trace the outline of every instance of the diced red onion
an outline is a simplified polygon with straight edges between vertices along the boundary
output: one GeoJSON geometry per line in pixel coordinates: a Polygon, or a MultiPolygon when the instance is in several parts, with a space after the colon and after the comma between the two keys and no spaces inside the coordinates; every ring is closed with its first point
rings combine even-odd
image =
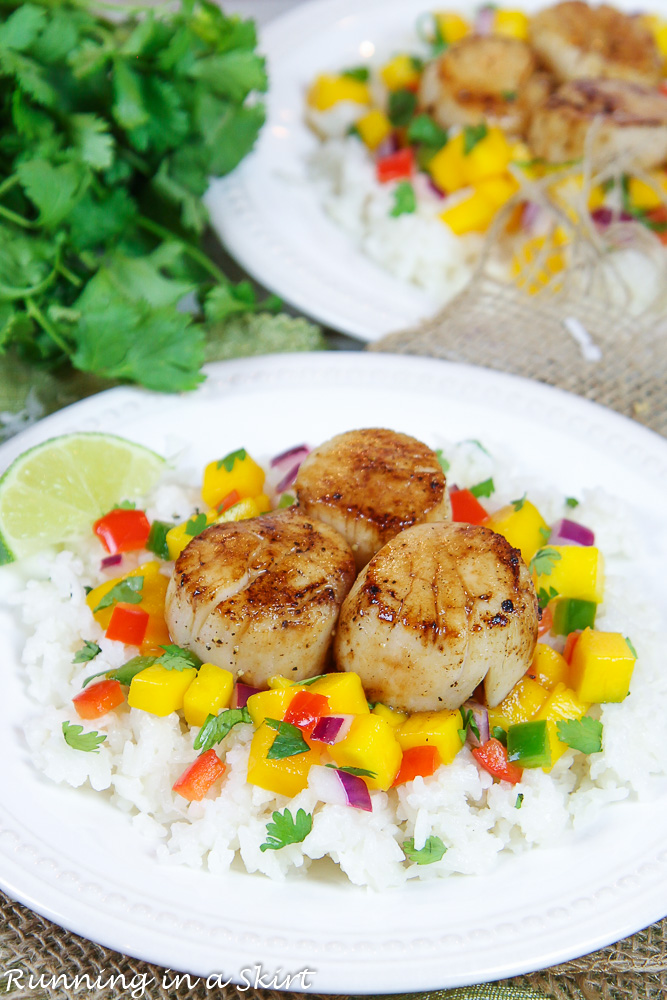
{"type": "Polygon", "coordinates": [[[550,544],[564,545],[571,544],[583,546],[591,546],[595,544],[595,536],[592,530],[576,522],[563,518],[554,524],[552,530],[549,540],[550,544]]]}
{"type": "Polygon", "coordinates": [[[633,221],[634,217],[625,211],[617,212],[608,207],[599,207],[591,212],[591,218],[600,228],[605,229],[614,222],[624,222],[633,221]]]}
{"type": "Polygon", "coordinates": [[[427,177],[428,186],[429,190],[433,193],[440,199],[444,199],[446,196],[446,192],[436,184],[429,174],[427,177]]]}
{"type": "Polygon", "coordinates": [[[309,770],[308,779],[309,788],[313,791],[322,802],[333,805],[348,806],[347,796],[337,770],[321,765],[312,765],[309,770]]]}
{"type": "Polygon", "coordinates": [[[270,463],[272,469],[277,469],[282,475],[279,483],[275,488],[275,493],[279,494],[284,491],[293,484],[301,464],[310,451],[307,445],[303,444],[291,448],[273,458],[270,463]]]}
{"type": "Polygon", "coordinates": [[[324,716],[319,719],[314,728],[311,734],[311,739],[320,742],[330,745],[334,745],[346,737],[349,732],[354,717],[351,715],[342,715],[340,716],[324,716]]]}
{"type": "Polygon", "coordinates": [[[491,34],[493,32],[495,13],[495,7],[491,5],[481,7],[477,13],[474,24],[474,33],[483,36],[491,34]]]}
{"type": "Polygon", "coordinates": [[[295,446],[283,452],[271,459],[270,464],[271,468],[274,468],[293,459],[300,458],[302,461],[310,451],[308,446],[304,444],[295,446]]]}
{"type": "Polygon", "coordinates": [[[277,485],[275,489],[276,494],[279,494],[283,492],[295,482],[301,463],[302,462],[298,462],[290,468],[277,485]]]}
{"type": "Polygon", "coordinates": [[[381,159],[394,153],[398,150],[398,143],[395,135],[393,133],[385,139],[375,150],[375,155],[377,159],[381,159]]]}
{"type": "Polygon", "coordinates": [[[467,733],[467,740],[472,746],[478,747],[489,740],[490,736],[490,732],[488,712],[487,708],[475,701],[470,700],[465,702],[464,708],[472,711],[474,720],[480,735],[479,740],[469,726],[467,733]]]}
{"type": "Polygon", "coordinates": [[[341,770],[337,770],[336,772],[345,791],[348,805],[365,811],[372,812],[372,805],[368,788],[364,780],[359,776],[350,774],[341,770]]]}
{"type": "Polygon", "coordinates": [[[101,568],[103,569],[120,564],[123,559],[122,553],[116,553],[104,558],[101,562],[101,568]]]}
{"type": "Polygon", "coordinates": [[[241,682],[237,682],[235,687],[234,696],[234,707],[239,708],[245,707],[249,697],[259,692],[261,690],[245,684],[241,682]]]}

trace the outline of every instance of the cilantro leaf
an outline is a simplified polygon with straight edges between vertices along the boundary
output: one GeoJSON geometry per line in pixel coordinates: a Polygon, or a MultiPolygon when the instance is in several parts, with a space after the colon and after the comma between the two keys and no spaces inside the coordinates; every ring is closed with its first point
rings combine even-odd
{"type": "Polygon", "coordinates": [[[631,641],[629,637],[626,636],[625,639],[626,643],[635,659],[637,659],[638,655],[635,647],[631,641]]]}
{"type": "Polygon", "coordinates": [[[169,550],[167,544],[166,537],[168,533],[176,524],[173,523],[156,520],[152,522],[146,546],[147,550],[152,552],[165,561],[170,559],[169,550]]]}
{"type": "Polygon", "coordinates": [[[265,723],[272,729],[277,730],[277,735],[267,753],[267,759],[278,760],[304,753],[310,749],[298,727],[284,721],[266,718],[265,723]]]}
{"type": "Polygon", "coordinates": [[[87,733],[83,733],[83,726],[69,723],[67,720],[62,723],[62,729],[65,741],[72,749],[88,752],[99,753],[99,747],[108,737],[104,734],[100,734],[94,731],[87,733]]]}
{"type": "Polygon", "coordinates": [[[342,71],[341,76],[353,79],[359,82],[366,83],[370,77],[370,72],[367,66],[350,67],[342,71]]]}
{"type": "Polygon", "coordinates": [[[490,478],[470,487],[470,492],[476,497],[490,497],[495,491],[495,487],[493,478],[490,478]]]}
{"type": "Polygon", "coordinates": [[[242,461],[246,459],[247,453],[244,448],[241,448],[228,454],[217,462],[217,469],[223,468],[228,472],[232,472],[236,460],[242,461]]]}
{"type": "Polygon", "coordinates": [[[567,497],[565,501],[566,506],[570,508],[576,508],[580,502],[576,498],[572,497],[567,497]]]}
{"type": "Polygon", "coordinates": [[[224,739],[234,726],[243,723],[253,723],[248,710],[245,706],[239,709],[225,709],[216,716],[209,713],[194,742],[194,749],[199,750],[201,754],[207,751],[224,739]]]}
{"type": "Polygon", "coordinates": [[[539,608],[543,610],[548,605],[550,601],[558,597],[558,592],[553,586],[548,588],[540,588],[538,591],[538,602],[539,608]]]}
{"type": "Polygon", "coordinates": [[[548,527],[539,527],[538,530],[543,542],[546,543],[548,542],[551,535],[551,529],[548,527]]]}
{"type": "Polygon", "coordinates": [[[199,668],[202,662],[196,654],[177,645],[172,644],[162,646],[164,653],[155,658],[155,663],[160,665],[169,670],[175,670],[179,672],[189,668],[199,668]]]}
{"type": "Polygon", "coordinates": [[[457,731],[463,744],[466,742],[468,731],[470,730],[479,741],[481,740],[479,728],[476,722],[472,709],[468,709],[462,707],[461,712],[463,724],[463,728],[457,731]]]}
{"type": "Polygon", "coordinates": [[[116,680],[123,685],[129,686],[134,676],[148,667],[153,665],[156,659],[154,656],[140,656],[141,655],[132,658],[119,668],[112,670],[101,671],[86,678],[81,686],[85,688],[96,677],[104,676],[112,680],[116,680]]]}
{"type": "Polygon", "coordinates": [[[283,493],[278,504],[278,509],[284,509],[290,507],[295,504],[296,498],[293,494],[287,493],[283,493]]]}
{"type": "Polygon", "coordinates": [[[417,95],[410,90],[404,89],[399,89],[389,93],[388,110],[388,117],[393,126],[400,127],[407,126],[412,118],[417,106],[417,95]]]}
{"type": "Polygon", "coordinates": [[[136,604],[141,603],[144,579],[143,575],[126,578],[113,586],[101,599],[94,611],[96,613],[118,602],[136,604]]]}
{"type": "Polygon", "coordinates": [[[450,463],[445,457],[442,449],[438,449],[436,452],[436,456],[439,463],[443,471],[443,472],[447,473],[450,468],[450,463]]]}
{"type": "Polygon", "coordinates": [[[84,646],[77,651],[72,661],[73,664],[76,664],[88,662],[94,659],[101,651],[101,647],[96,643],[90,640],[84,640],[84,646]]]}
{"type": "Polygon", "coordinates": [[[494,726],[491,731],[491,736],[496,739],[500,742],[505,746],[507,746],[507,731],[502,727],[498,726],[494,726]]]}
{"type": "Polygon", "coordinates": [[[516,101],[518,95],[516,91],[510,90],[502,90],[501,93],[502,99],[508,102],[516,101]]]}
{"type": "Polygon", "coordinates": [[[192,538],[196,537],[203,532],[208,525],[207,514],[200,512],[188,520],[185,529],[185,534],[192,538]]]}
{"type": "Polygon", "coordinates": [[[543,575],[547,576],[551,575],[554,565],[561,560],[561,555],[553,547],[546,547],[539,550],[531,560],[529,566],[532,573],[533,569],[538,575],[543,575]]]}
{"type": "Polygon", "coordinates": [[[412,119],[408,125],[407,136],[408,142],[412,144],[420,144],[426,146],[435,153],[446,144],[448,137],[447,131],[437,124],[429,114],[419,114],[412,119]]]}
{"type": "Polygon", "coordinates": [[[302,842],[310,832],[312,828],[312,814],[306,813],[304,809],[299,809],[294,819],[287,807],[283,812],[275,811],[272,815],[272,822],[267,823],[267,841],[260,846],[260,851],[277,850],[289,844],[302,842]]]}
{"type": "Polygon", "coordinates": [[[351,775],[362,777],[377,778],[377,773],[367,769],[350,766],[339,766],[335,764],[327,763],[326,767],[334,769],[338,771],[342,771],[351,775]]]}
{"type": "Polygon", "coordinates": [[[527,495],[525,492],[521,498],[510,501],[516,513],[517,512],[521,511],[526,501],[527,495]]]}
{"type": "Polygon", "coordinates": [[[413,185],[408,181],[401,181],[397,185],[393,193],[394,197],[394,204],[389,214],[392,217],[397,217],[404,214],[412,214],[416,211],[417,203],[416,197],[413,185]]]}
{"type": "Polygon", "coordinates": [[[483,140],[488,133],[488,127],[483,123],[476,125],[469,125],[465,126],[463,131],[464,139],[464,146],[463,151],[466,156],[470,154],[477,144],[483,140]]]}
{"type": "Polygon", "coordinates": [[[557,733],[560,741],[585,754],[601,752],[602,748],[602,734],[603,728],[602,723],[589,716],[585,716],[579,720],[562,720],[557,722],[557,733]]]}
{"type": "Polygon", "coordinates": [[[406,859],[411,862],[420,865],[432,864],[441,860],[447,850],[442,840],[437,836],[434,835],[427,838],[423,847],[419,850],[415,849],[413,837],[403,841],[402,846],[406,859]]]}

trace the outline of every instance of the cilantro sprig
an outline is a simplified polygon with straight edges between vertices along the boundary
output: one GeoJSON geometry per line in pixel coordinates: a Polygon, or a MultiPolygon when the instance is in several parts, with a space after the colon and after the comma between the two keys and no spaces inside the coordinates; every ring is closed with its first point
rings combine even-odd
{"type": "Polygon", "coordinates": [[[101,599],[97,606],[93,609],[95,613],[113,605],[118,602],[136,604],[141,603],[144,580],[144,576],[136,576],[134,577],[128,577],[113,586],[101,599]]]}
{"type": "Polygon", "coordinates": [[[283,812],[275,811],[272,815],[272,822],[267,823],[267,841],[260,846],[260,851],[273,850],[278,850],[290,844],[303,842],[312,829],[312,815],[300,807],[294,819],[290,811],[287,807],[283,812]]]}
{"type": "Polygon", "coordinates": [[[406,859],[411,862],[420,865],[432,864],[441,860],[447,850],[442,840],[437,836],[434,835],[427,838],[424,845],[421,849],[415,849],[413,837],[403,841],[402,846],[406,859]]]}
{"type": "Polygon", "coordinates": [[[602,749],[602,736],[603,728],[602,723],[587,715],[578,720],[563,720],[556,722],[557,734],[560,741],[585,754],[600,753],[602,749]]]}
{"type": "Polygon", "coordinates": [[[529,564],[529,568],[532,573],[533,569],[538,575],[550,576],[556,563],[561,560],[561,554],[552,547],[544,547],[534,555],[529,564]]]}
{"type": "Polygon", "coordinates": [[[97,643],[90,640],[84,640],[84,645],[75,654],[72,663],[75,664],[90,662],[101,652],[101,648],[97,643]]]}
{"type": "Polygon", "coordinates": [[[306,752],[310,749],[303,737],[300,729],[294,725],[281,720],[266,718],[265,722],[272,729],[276,730],[277,734],[266,755],[269,760],[279,760],[306,752]]]}
{"type": "Polygon", "coordinates": [[[194,749],[199,750],[201,755],[222,741],[235,726],[239,724],[253,722],[246,706],[242,708],[232,709],[225,709],[216,716],[209,713],[194,742],[194,749]]]}
{"type": "Polygon", "coordinates": [[[83,732],[83,726],[65,721],[62,724],[62,730],[65,741],[71,748],[79,751],[99,753],[101,744],[107,739],[107,736],[94,731],[86,733],[83,732]]]}
{"type": "Polygon", "coordinates": [[[158,664],[169,670],[181,671],[187,668],[199,668],[201,661],[195,654],[176,645],[161,646],[164,651],[160,656],[151,655],[134,657],[119,668],[99,672],[88,677],[84,681],[82,686],[86,687],[91,681],[100,676],[105,676],[109,679],[116,680],[123,685],[129,686],[134,676],[148,667],[158,664]]]}

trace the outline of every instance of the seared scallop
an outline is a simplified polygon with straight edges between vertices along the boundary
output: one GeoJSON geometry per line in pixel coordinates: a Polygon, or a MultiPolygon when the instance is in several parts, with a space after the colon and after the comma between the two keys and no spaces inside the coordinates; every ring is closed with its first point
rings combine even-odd
{"type": "Polygon", "coordinates": [[[415,526],[399,534],[380,550],[357,579],[342,607],[334,647],[337,668],[359,673],[368,698],[408,712],[459,708],[483,680],[488,706],[495,706],[503,699],[530,666],[537,638],[538,604],[531,577],[519,554],[503,537],[484,527],[445,522],[415,526]]]}
{"type": "Polygon", "coordinates": [[[386,542],[404,529],[417,523],[445,520],[451,518],[451,507],[444,473],[435,452],[413,437],[386,429],[363,429],[340,434],[311,452],[300,467],[295,486],[299,506],[305,513],[330,525],[346,538],[354,552],[357,569],[361,569],[386,542]]]}
{"type": "Polygon", "coordinates": [[[273,674],[299,681],[324,671],[340,607],[354,580],[354,560],[347,542],[331,527],[291,509],[237,522],[215,524],[193,539],[177,559],[166,597],[166,619],[172,638],[180,645],[195,652],[201,659],[228,669],[250,686],[263,686],[273,674]]]}
{"type": "Polygon", "coordinates": [[[592,6],[582,0],[566,0],[535,14],[530,23],[530,40],[538,55],[560,81],[601,78],[619,79],[647,86],[658,86],[662,77],[662,61],[652,34],[637,15],[628,15],[608,5],[592,6]]]}
{"type": "Polygon", "coordinates": [[[587,136],[591,129],[591,154],[594,166],[600,166],[611,160],[623,157],[627,166],[637,165],[649,170],[667,159],[667,97],[658,91],[620,80],[576,80],[562,85],[534,114],[529,128],[528,142],[534,154],[552,162],[562,162],[583,157],[587,136]]]}

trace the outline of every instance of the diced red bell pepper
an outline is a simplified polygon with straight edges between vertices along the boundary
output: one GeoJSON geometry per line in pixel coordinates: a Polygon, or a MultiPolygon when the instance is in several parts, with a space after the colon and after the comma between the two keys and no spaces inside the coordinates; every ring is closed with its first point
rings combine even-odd
{"type": "Polygon", "coordinates": [[[551,630],[553,623],[553,613],[549,604],[542,611],[541,617],[538,626],[538,638],[546,634],[551,630]]]}
{"type": "Polygon", "coordinates": [[[582,633],[582,630],[576,630],[569,633],[566,639],[563,651],[563,656],[569,665],[571,662],[574,649],[582,633]]]}
{"type": "Polygon", "coordinates": [[[480,747],[471,749],[474,757],[481,766],[496,778],[507,781],[512,784],[518,783],[522,777],[522,769],[516,765],[508,761],[507,748],[498,740],[492,737],[480,747]]]}
{"type": "Polygon", "coordinates": [[[126,552],[145,548],[150,531],[150,523],[144,511],[118,508],[109,512],[94,523],[93,530],[100,539],[105,549],[111,554],[126,552]]]}
{"type": "Polygon", "coordinates": [[[667,244],[667,230],[664,228],[667,223],[667,206],[661,205],[646,212],[646,220],[658,227],[654,231],[661,243],[667,244]]]}
{"type": "Polygon", "coordinates": [[[125,700],[121,685],[117,680],[104,679],[83,690],[73,698],[73,703],[79,717],[87,720],[96,719],[106,714],[119,705],[125,700]]]}
{"type": "Polygon", "coordinates": [[[210,749],[198,757],[183,773],[173,786],[173,790],[189,801],[201,801],[212,786],[225,772],[226,766],[219,758],[214,749],[210,749]]]}
{"type": "Polygon", "coordinates": [[[329,711],[329,702],[327,697],[321,694],[307,691],[298,691],[291,700],[284,716],[284,721],[297,726],[308,733],[312,732],[313,728],[322,716],[329,711]]]}
{"type": "Polygon", "coordinates": [[[417,746],[404,750],[400,767],[392,786],[396,786],[411,780],[418,776],[426,777],[432,775],[440,765],[441,759],[437,749],[433,746],[417,746]]]}
{"type": "Polygon", "coordinates": [[[135,646],[140,646],[144,639],[149,621],[149,613],[142,608],[126,602],[119,602],[115,605],[105,634],[107,638],[135,646]]]}
{"type": "Polygon", "coordinates": [[[233,490],[225,496],[216,506],[219,513],[223,513],[241,500],[241,497],[237,490],[233,490]]]}
{"type": "Polygon", "coordinates": [[[474,525],[482,525],[489,518],[489,514],[479,502],[472,492],[466,489],[459,489],[450,492],[450,499],[452,507],[452,521],[464,522],[474,525]]]}
{"type": "Polygon", "coordinates": [[[414,155],[411,147],[406,147],[388,155],[380,158],[376,162],[376,172],[377,180],[381,183],[387,183],[394,180],[406,179],[412,176],[414,168],[414,155]]]}

